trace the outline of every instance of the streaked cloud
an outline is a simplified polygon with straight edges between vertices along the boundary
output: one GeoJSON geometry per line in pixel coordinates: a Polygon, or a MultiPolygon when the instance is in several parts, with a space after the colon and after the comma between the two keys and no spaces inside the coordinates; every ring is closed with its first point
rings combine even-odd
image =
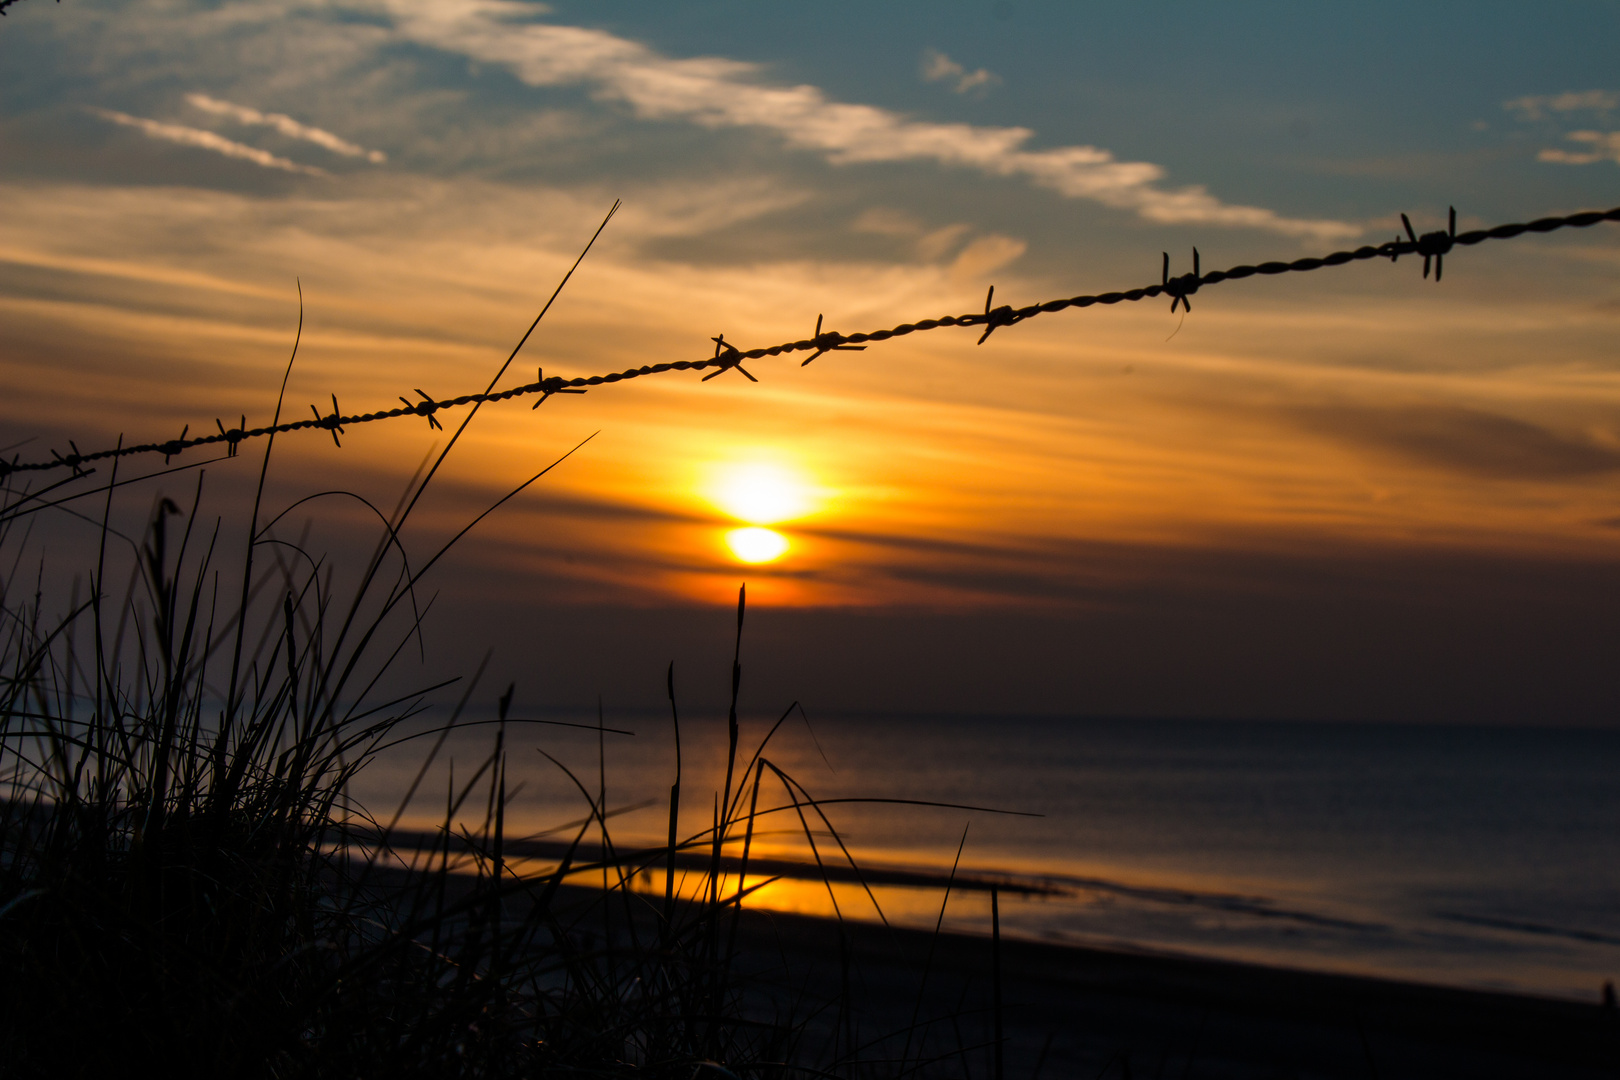
{"type": "Polygon", "coordinates": [[[1251,228],[1323,241],[1359,236],[1363,227],[1345,221],[1290,218],[1266,208],[1229,204],[1210,194],[1202,185],[1164,188],[1165,168],[1153,163],[1119,161],[1109,150],[1085,145],[1026,150],[1035,132],[1025,127],[994,127],[914,121],[885,108],[833,101],[816,85],[785,86],[762,81],[757,64],[717,57],[669,58],[642,44],[599,30],[522,21],[535,9],[505,0],[470,0],[455,4],[422,5],[390,0],[398,33],[421,45],[507,68],[530,86],[588,85],[600,99],[622,102],[645,120],[680,120],[711,129],[741,128],[773,132],[790,146],[818,153],[833,165],[920,161],[1027,181],[1070,198],[1090,200],[1163,224],[1201,224],[1251,228]]]}
{"type": "Polygon", "coordinates": [[[1590,151],[1576,152],[1553,148],[1544,149],[1538,155],[1538,161],[1577,165],[1609,161],[1620,163],[1620,132],[1604,132],[1583,130],[1570,133],[1565,138],[1593,147],[1590,151]]]}
{"type": "Polygon", "coordinates": [[[990,234],[976,239],[965,246],[953,261],[950,272],[953,281],[972,281],[1009,265],[1023,255],[1028,246],[1025,241],[997,234],[990,234]]]}
{"type": "Polygon", "coordinates": [[[328,176],[324,170],[311,166],[303,165],[261,149],[228,139],[211,131],[138,117],[112,110],[91,107],[91,112],[111,122],[138,130],[150,138],[205,150],[266,168],[314,176],[328,176]]]}
{"type": "Polygon", "coordinates": [[[1468,408],[1445,406],[1385,407],[1360,405],[1332,407],[1315,407],[1296,410],[1307,429],[1367,449],[1396,456],[1421,465],[1496,479],[1540,481],[1586,477],[1620,470],[1620,450],[1584,439],[1572,438],[1524,420],[1468,408]]]}
{"type": "Polygon", "coordinates": [[[911,241],[915,253],[926,263],[939,263],[956,251],[948,270],[949,280],[956,283],[970,282],[1009,265],[1023,255],[1029,246],[1024,240],[991,232],[968,241],[974,230],[969,224],[957,223],[931,228],[905,212],[886,207],[872,207],[863,212],[850,226],[852,231],[911,241]]]}
{"type": "Polygon", "coordinates": [[[938,50],[930,49],[924,51],[921,67],[921,77],[928,82],[944,82],[958,94],[983,93],[993,86],[1002,83],[1000,77],[981,67],[969,73],[963,65],[938,50]]]}
{"type": "Polygon", "coordinates": [[[243,125],[268,127],[287,137],[309,142],[346,157],[361,158],[374,163],[386,162],[386,155],[380,150],[369,150],[322,129],[304,124],[284,114],[268,113],[194,92],[186,95],[186,101],[195,108],[213,115],[223,117],[243,125]]]}
{"type": "Polygon", "coordinates": [[[1566,92],[1554,95],[1528,96],[1504,102],[1504,108],[1517,113],[1527,120],[1541,120],[1550,112],[1559,113],[1590,110],[1604,113],[1620,107],[1620,91],[1594,89],[1580,92],[1566,92]]]}

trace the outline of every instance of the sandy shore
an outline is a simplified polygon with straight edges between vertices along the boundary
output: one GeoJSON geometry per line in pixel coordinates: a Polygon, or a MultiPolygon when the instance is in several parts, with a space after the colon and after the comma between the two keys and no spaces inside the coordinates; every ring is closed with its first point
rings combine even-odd
{"type": "MultiPolygon", "coordinates": [[[[1228,963],[1003,940],[1001,954],[1005,1075],[1012,1078],[1121,1076],[1178,1078],[1275,1077],[1436,1078],[1620,1077],[1620,1016],[1596,1005],[1228,963]]],[[[992,1076],[993,1013],[992,944],[987,938],[945,935],[762,912],[745,913],[740,967],[766,977],[785,976],[813,994],[840,1000],[848,957],[846,1039],[879,1058],[895,1054],[896,1038],[881,1037],[935,1017],[925,1041],[939,1052],[968,1046],[959,1075],[992,1076]]],[[[925,1036],[914,1031],[912,1052],[925,1036]]]]}
{"type": "MultiPolygon", "coordinates": [[[[1620,1078],[1620,1012],[1596,1004],[1192,958],[1004,938],[1000,944],[1002,1048],[1006,1078],[1130,1077],[1141,1078],[1352,1078],[1378,1080],[1433,1078],[1620,1078]]],[[[748,908],[738,924],[736,971],[760,1020],[782,1005],[798,1017],[813,1013],[811,1044],[854,1048],[884,1076],[883,1062],[938,1057],[945,1076],[994,1077],[995,957],[989,936],[946,934],[748,908]]],[[[600,891],[569,884],[556,896],[557,911],[594,909],[600,891]]],[[[929,875],[904,871],[904,885],[929,875]]]]}

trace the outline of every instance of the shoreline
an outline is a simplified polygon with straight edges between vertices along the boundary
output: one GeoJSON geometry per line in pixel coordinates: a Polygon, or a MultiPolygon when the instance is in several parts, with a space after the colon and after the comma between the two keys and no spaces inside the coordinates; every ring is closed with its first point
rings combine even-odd
{"type": "MultiPolygon", "coordinates": [[[[1296,1077],[1414,1080],[1453,1077],[1475,1080],[1593,1080],[1620,1077],[1620,1009],[1555,998],[1072,944],[931,931],[746,908],[737,920],[732,985],[741,994],[742,1015],[764,1020],[781,1015],[809,1016],[806,1032],[817,1045],[860,1048],[860,1059],[881,1070],[883,1062],[964,1059],[948,1073],[994,1077],[996,969],[1000,970],[1002,1049],[1006,1077],[1147,1077],[1201,1080],[1296,1077]]],[[[559,910],[592,911],[603,895],[599,889],[567,884],[556,895],[559,910]]]]}
{"type": "MultiPolygon", "coordinates": [[[[791,1021],[799,1026],[807,1048],[828,1048],[839,1069],[883,1075],[887,1063],[936,1061],[951,1075],[994,1077],[998,1001],[1005,1077],[1145,1077],[1207,1080],[1297,1077],[1396,1080],[1462,1077],[1478,1080],[1620,1078],[1620,1009],[1531,995],[1129,950],[902,927],[745,907],[735,918],[722,912],[710,947],[723,950],[738,1023],[791,1021]]],[[[655,941],[659,905],[643,894],[564,883],[550,903],[561,924],[609,963],[620,947],[636,948],[636,926],[655,941]]],[[[521,906],[523,891],[514,891],[505,902],[521,906]]]]}
{"type": "MultiPolygon", "coordinates": [[[[991,892],[1001,895],[1003,939],[1053,947],[1242,966],[1568,1002],[1574,1004],[1595,1003],[1608,972],[1594,971],[1589,980],[1540,982],[1492,971],[1487,962],[1464,968],[1391,963],[1388,950],[1356,951],[1354,942],[1337,941],[1334,952],[1288,945],[1310,939],[1289,935],[1388,930],[1246,894],[983,867],[964,867],[953,876],[947,869],[914,864],[862,862],[858,871],[843,861],[828,859],[822,864],[756,854],[746,861],[749,890],[761,889],[749,903],[749,908],[824,920],[836,917],[824,890],[833,887],[846,920],[880,926],[884,920],[861,893],[869,887],[883,904],[889,923],[914,929],[934,927],[943,891],[949,886],[952,897],[946,932],[989,940],[991,892]],[[1084,911],[1096,902],[1095,894],[1148,905],[1145,911],[1168,910],[1247,919],[1273,936],[1270,942],[1202,941],[1194,935],[1131,934],[1128,926],[1057,924],[1029,915],[1051,902],[1084,911]],[[966,916],[958,902],[972,897],[966,916]]],[[[618,847],[614,857],[622,867],[636,868],[625,884],[634,893],[662,895],[667,855],[651,846],[618,847]]],[[[569,852],[569,842],[536,838],[505,841],[506,858],[531,865],[520,873],[546,873],[569,852]]],[[[714,865],[734,883],[743,861],[730,849],[715,864],[709,848],[678,851],[673,862],[678,874],[706,874],[714,865]]],[[[396,830],[391,839],[396,847],[427,847],[438,840],[438,833],[396,830]]],[[[1494,929],[1501,920],[1469,919],[1494,929]]],[[[1607,936],[1592,934],[1589,939],[1612,945],[1607,936]]],[[[1507,929],[1526,930],[1525,924],[1513,923],[1507,929]]],[[[1576,937],[1571,930],[1556,936],[1576,937]]]]}

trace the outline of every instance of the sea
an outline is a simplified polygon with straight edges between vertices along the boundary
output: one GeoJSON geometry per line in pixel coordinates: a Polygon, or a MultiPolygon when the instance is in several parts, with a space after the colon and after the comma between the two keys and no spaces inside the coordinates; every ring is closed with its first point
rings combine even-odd
{"type": "MultiPolygon", "coordinates": [[[[922,885],[827,885],[807,877],[751,882],[750,905],[970,933],[990,931],[989,881],[996,881],[1000,933],[1040,941],[1228,960],[1591,1001],[1620,976],[1620,729],[1061,717],[802,716],[743,719],[731,789],[761,773],[752,855],[925,872],[936,879],[922,885]],[[970,887],[945,888],[953,870],[970,887]],[[747,770],[757,752],[767,768],[747,770]]],[[[603,794],[613,841],[620,848],[664,843],[675,770],[675,727],[669,716],[546,714],[506,726],[507,834],[571,838],[603,794]]],[[[680,719],[680,834],[691,838],[711,827],[725,781],[726,717],[705,714],[680,719]]],[[[427,828],[443,820],[449,793],[465,785],[491,754],[496,726],[483,719],[454,732],[428,769],[401,821],[427,828]]],[[[353,793],[380,817],[395,812],[434,740],[425,736],[389,749],[358,778],[353,793]]],[[[456,814],[476,830],[488,810],[488,770],[456,814]]]]}

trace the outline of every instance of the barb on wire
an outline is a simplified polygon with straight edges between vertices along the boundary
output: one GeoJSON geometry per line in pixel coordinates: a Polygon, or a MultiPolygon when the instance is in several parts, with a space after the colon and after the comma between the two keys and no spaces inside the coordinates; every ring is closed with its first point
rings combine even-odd
{"type": "MultiPolygon", "coordinates": [[[[582,394],[587,392],[583,389],[572,388],[560,385],[552,386],[546,379],[543,373],[543,367],[538,367],[537,372],[537,381],[535,385],[541,387],[541,397],[531,406],[531,410],[536,409],[554,394],[582,394]]],[[[557,383],[561,380],[552,380],[551,383],[557,383]]]]}
{"type": "Polygon", "coordinates": [[[227,457],[236,457],[238,448],[238,444],[243,437],[246,426],[246,417],[243,413],[238,427],[229,430],[225,429],[221,420],[216,417],[216,424],[222,438],[227,443],[227,457]]]}
{"type": "Polygon", "coordinates": [[[1457,241],[1456,232],[1456,212],[1454,207],[1449,207],[1449,228],[1420,235],[1416,234],[1406,213],[1401,214],[1402,223],[1410,241],[1415,247],[1417,253],[1424,255],[1423,278],[1428,279],[1432,257],[1436,284],[1441,280],[1443,258],[1457,241]]]}
{"type": "MultiPolygon", "coordinates": [[[[164,463],[168,464],[171,457],[181,452],[191,445],[196,445],[199,440],[188,443],[185,437],[189,431],[189,423],[183,427],[179,438],[163,444],[158,448],[164,455],[164,463]]],[[[97,455],[78,455],[76,446],[74,446],[76,457],[82,460],[88,460],[97,455]]],[[[74,445],[71,440],[69,445],[74,445]]]]}
{"type": "MultiPolygon", "coordinates": [[[[995,329],[1001,326],[1009,326],[1030,316],[1016,312],[1008,305],[992,308],[994,289],[993,285],[988,288],[982,321],[986,328],[976,344],[982,345],[995,329]]],[[[959,325],[965,324],[959,321],[959,325]]]]}
{"type": "Polygon", "coordinates": [[[438,406],[432,397],[418,387],[415,391],[423,400],[420,404],[413,403],[401,395],[398,399],[411,411],[419,415],[426,415],[431,430],[443,430],[442,426],[433,414],[437,411],[438,406]]]}
{"type": "Polygon", "coordinates": [[[0,479],[12,473],[70,469],[75,477],[87,475],[86,463],[139,454],[161,453],[167,459],[194,446],[225,443],[228,456],[234,456],[241,440],[317,427],[329,430],[336,444],[347,426],[410,415],[426,417],[433,428],[441,427],[434,414],[445,409],[540,394],[534,408],[555,394],[580,394],[591,388],[655,374],[714,368],[704,382],[734,368],[753,383],[759,381],[742,362],[797,352],[812,353],[802,366],[831,351],[861,351],[869,344],[942,327],[984,327],[978,341],[981,345],[996,329],[1067,309],[1131,302],[1167,295],[1172,297],[1172,313],[1181,307],[1190,312],[1190,296],[1201,288],[1256,276],[1308,271],[1378,258],[1396,261],[1404,254],[1422,255],[1426,280],[1432,267],[1436,283],[1441,279],[1444,257],[1456,248],[1568,228],[1585,228],[1605,221],[1620,222],[1620,207],[1456,233],[1456,208],[1450,209],[1448,229],[1418,235],[1404,212],[1401,217],[1407,237],[1321,256],[1237,266],[1202,274],[1196,247],[1191,273],[1170,277],[1168,252],[1164,254],[1160,283],[1127,290],[1057,299],[1019,308],[993,305],[994,287],[987,294],[984,311],[903,323],[892,328],[851,334],[825,330],[819,315],[813,337],[745,351],[716,334],[714,355],[703,360],[664,362],[605,374],[570,378],[545,376],[541,368],[535,382],[501,391],[492,390],[437,401],[418,388],[422,400],[413,404],[401,396],[401,408],[344,416],[333,395],[333,413],[324,417],[312,406],[315,418],[247,429],[245,416],[239,427],[228,430],[216,419],[219,433],[188,438],[189,425],[177,439],[83,453],[70,441],[71,455],[51,450],[51,461],[0,460],[0,479]]]}
{"type": "Polygon", "coordinates": [[[331,434],[335,445],[341,449],[341,444],[337,436],[343,432],[343,419],[334,393],[332,399],[333,411],[330,416],[323,417],[314,405],[310,405],[312,413],[315,417],[315,425],[327,429],[331,434]]]}
{"type": "Polygon", "coordinates": [[[1191,307],[1189,297],[1197,291],[1202,281],[1200,274],[1200,257],[1198,249],[1193,247],[1193,269],[1191,273],[1182,275],[1172,279],[1169,274],[1170,257],[1167,251],[1163,253],[1162,274],[1162,290],[1172,296],[1171,314],[1176,312],[1179,303],[1190,314],[1191,307]]]}
{"type": "Polygon", "coordinates": [[[711,339],[716,343],[714,356],[710,363],[721,365],[718,370],[704,377],[701,381],[708,381],[730,369],[737,370],[752,382],[758,382],[757,378],[740,365],[743,355],[732,344],[725,342],[723,333],[711,339]]]}
{"type": "Polygon", "coordinates": [[[801,367],[806,366],[820,356],[831,351],[863,351],[868,347],[863,345],[851,345],[837,343],[843,340],[840,334],[822,334],[823,315],[818,314],[815,331],[811,340],[817,351],[801,363],[801,367]]]}

